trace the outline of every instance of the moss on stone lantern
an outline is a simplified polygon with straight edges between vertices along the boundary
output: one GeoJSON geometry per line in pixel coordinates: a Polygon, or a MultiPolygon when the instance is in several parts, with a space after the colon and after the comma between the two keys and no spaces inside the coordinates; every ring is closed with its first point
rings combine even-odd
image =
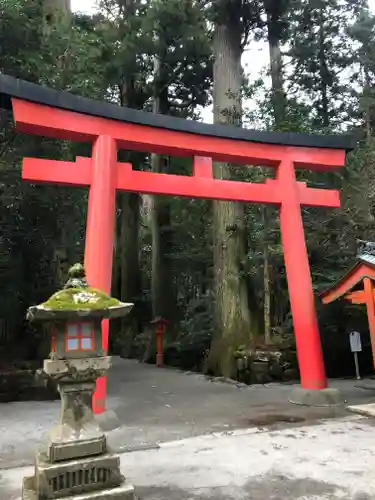
{"type": "Polygon", "coordinates": [[[29,307],[27,318],[31,321],[41,321],[53,323],[52,336],[53,352],[51,356],[55,359],[70,359],[89,358],[105,356],[102,346],[102,337],[101,320],[122,317],[129,313],[134,304],[123,303],[101,291],[90,287],[86,280],[84,267],[80,264],[75,264],[69,271],[69,278],[64,288],[54,294],[45,302],[37,306],[29,307]]]}
{"type": "Polygon", "coordinates": [[[52,323],[53,349],[49,359],[44,360],[43,372],[57,382],[61,398],[61,412],[60,421],[51,431],[37,453],[34,477],[24,478],[23,500],[48,500],[64,498],[86,500],[93,498],[134,500],[134,488],[126,482],[121,474],[119,457],[108,450],[105,434],[101,430],[92,412],[92,398],[95,388],[96,379],[105,375],[110,367],[110,359],[102,349],[102,338],[101,321],[127,315],[134,305],[121,302],[99,290],[89,287],[83,266],[77,263],[69,271],[69,278],[64,288],[53,295],[44,303],[29,308],[27,318],[31,321],[52,323]]]}

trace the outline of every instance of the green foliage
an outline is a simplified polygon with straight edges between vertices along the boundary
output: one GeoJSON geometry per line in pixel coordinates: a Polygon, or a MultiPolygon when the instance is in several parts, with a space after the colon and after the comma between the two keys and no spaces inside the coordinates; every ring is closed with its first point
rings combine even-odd
{"type": "MultiPolygon", "coordinates": [[[[62,285],[66,263],[70,260],[79,260],[82,250],[87,195],[82,189],[26,184],[21,180],[20,171],[21,159],[25,156],[32,156],[71,161],[76,154],[84,154],[87,147],[63,142],[15,134],[11,121],[6,117],[5,126],[0,131],[0,219],[2,223],[0,238],[0,283],[1,317],[5,326],[0,341],[0,346],[10,338],[16,343],[21,339],[25,339],[26,357],[34,355],[39,339],[25,333],[24,312],[30,304],[44,300],[62,285]]],[[[72,28],[65,25],[50,26],[46,31],[41,2],[26,0],[15,2],[0,0],[0,71],[24,79],[96,97],[102,96],[100,70],[90,63],[96,60],[95,36],[73,23],[72,28]]]]}
{"type": "Polygon", "coordinates": [[[313,127],[326,129],[339,128],[343,120],[348,119],[347,111],[352,101],[351,96],[351,88],[345,82],[343,76],[352,63],[353,53],[353,45],[347,34],[348,28],[352,25],[354,16],[359,12],[362,2],[355,2],[335,0],[299,0],[290,14],[290,47],[288,54],[292,61],[293,71],[290,80],[288,93],[303,92],[310,105],[313,127]]]}
{"type": "Polygon", "coordinates": [[[153,34],[152,43],[152,52],[161,60],[161,70],[158,76],[158,81],[154,81],[154,89],[159,95],[167,87],[169,114],[185,117],[191,116],[197,106],[205,106],[209,98],[209,91],[212,79],[212,55],[210,40],[207,36],[208,25],[202,11],[195,2],[182,2],[178,0],[158,0],[151,2],[146,21],[145,30],[153,34]]]}
{"type": "Polygon", "coordinates": [[[0,67],[2,72],[22,78],[27,78],[36,82],[42,58],[40,51],[42,35],[41,25],[40,21],[42,17],[42,9],[41,2],[26,0],[0,0],[0,67]]]}
{"type": "Polygon", "coordinates": [[[212,297],[207,296],[196,297],[189,300],[185,309],[185,314],[180,325],[180,332],[177,338],[174,342],[167,345],[165,354],[168,361],[172,364],[187,370],[193,369],[204,369],[203,362],[209,350],[213,333],[213,322],[212,297]]]}

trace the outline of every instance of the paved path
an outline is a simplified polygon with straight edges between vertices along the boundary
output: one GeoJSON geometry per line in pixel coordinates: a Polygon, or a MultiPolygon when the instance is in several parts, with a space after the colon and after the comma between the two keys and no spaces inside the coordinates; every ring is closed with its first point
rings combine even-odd
{"type": "MultiPolygon", "coordinates": [[[[157,449],[121,454],[122,471],[136,486],[140,500],[336,500],[375,500],[375,455],[374,428],[366,417],[352,417],[331,420],[316,425],[270,430],[255,428],[214,434],[163,444],[157,449]]],[[[0,471],[0,499],[5,500],[20,500],[20,488],[22,477],[32,474],[32,467],[0,471]]]]}
{"type": "MultiPolygon", "coordinates": [[[[110,443],[116,451],[134,450],[121,456],[125,472],[140,489],[141,496],[144,500],[212,498],[216,500],[242,498],[260,499],[299,498],[349,498],[344,495],[350,477],[368,495],[357,500],[375,498],[374,486],[375,462],[371,451],[375,446],[375,435],[368,419],[355,416],[348,416],[344,408],[308,408],[291,405],[286,401],[292,386],[282,385],[254,386],[249,388],[218,382],[210,382],[200,375],[184,373],[117,359],[109,380],[108,408],[116,411],[122,426],[108,433],[110,443]],[[331,485],[329,490],[317,485],[329,479],[331,485]],[[341,496],[335,497],[340,481],[344,481],[341,496]],[[317,491],[304,497],[301,492],[305,488],[317,491]],[[345,474],[357,466],[357,476],[345,474]],[[323,426],[320,420],[335,417],[323,426]],[[273,489],[281,494],[271,496],[273,489]]],[[[29,472],[25,468],[9,469],[32,463],[36,447],[42,436],[58,418],[59,402],[0,404],[0,499],[18,500],[21,477],[29,472]]],[[[357,389],[354,381],[336,381],[333,385],[340,388],[351,405],[375,401],[374,392],[357,389]]]]}
{"type": "MultiPolygon", "coordinates": [[[[258,385],[242,388],[225,383],[210,382],[202,375],[184,373],[168,369],[158,369],[154,366],[116,358],[109,379],[108,408],[116,412],[123,426],[108,433],[109,441],[113,448],[118,452],[141,447],[153,447],[159,443],[218,431],[245,428],[279,422],[281,426],[285,420],[289,419],[299,422],[346,415],[345,409],[309,408],[292,405],[288,402],[288,395],[293,387],[289,385],[258,385]]],[[[27,402],[0,404],[0,468],[32,464],[36,448],[44,433],[48,431],[58,418],[60,405],[59,400],[54,402],[27,402]]],[[[350,404],[367,403],[375,392],[355,389],[355,381],[336,381],[335,385],[340,387],[350,404]]]]}

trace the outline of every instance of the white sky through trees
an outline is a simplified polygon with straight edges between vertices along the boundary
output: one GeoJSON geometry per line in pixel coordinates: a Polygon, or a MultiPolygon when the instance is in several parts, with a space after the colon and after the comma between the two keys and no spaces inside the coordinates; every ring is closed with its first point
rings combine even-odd
{"type": "MultiPolygon", "coordinates": [[[[268,47],[265,42],[258,42],[252,44],[249,50],[246,51],[243,57],[243,63],[246,73],[246,67],[251,67],[251,79],[254,80],[258,76],[268,63],[269,59],[268,47]]],[[[79,12],[89,14],[95,13],[97,0],[71,0],[71,8],[73,12],[79,12]]],[[[213,119],[211,108],[207,108],[202,111],[202,117],[205,122],[212,123],[213,119]]],[[[375,15],[375,0],[368,0],[369,7],[375,15]]]]}

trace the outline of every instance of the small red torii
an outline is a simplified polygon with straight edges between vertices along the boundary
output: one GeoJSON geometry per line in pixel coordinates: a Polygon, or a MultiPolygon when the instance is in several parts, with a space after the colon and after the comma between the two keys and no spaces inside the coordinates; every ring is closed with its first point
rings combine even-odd
{"type": "Polygon", "coordinates": [[[163,342],[163,337],[165,333],[168,324],[168,320],[162,317],[157,317],[151,321],[151,324],[155,325],[156,345],[156,366],[162,367],[164,363],[163,342]]]}
{"type": "MultiPolygon", "coordinates": [[[[353,148],[352,137],[324,136],[254,131],[233,127],[207,124],[133,110],[56,91],[0,74],[0,107],[12,108],[17,131],[72,141],[90,142],[93,146],[91,159],[79,157],[73,162],[24,158],[21,178],[31,182],[42,182],[89,187],[89,194],[85,249],[85,267],[90,285],[110,293],[111,284],[115,218],[115,190],[242,202],[272,204],[280,207],[280,225],[302,388],[308,391],[324,390],[327,385],[315,307],[313,291],[300,206],[337,208],[341,204],[338,190],[316,189],[296,180],[296,168],[323,171],[336,169],[344,165],[346,151],[353,148]],[[123,149],[189,157],[193,158],[193,173],[192,177],[132,170],[131,164],[118,162],[117,155],[119,149],[123,149]],[[240,164],[273,167],[276,171],[276,179],[267,179],[263,184],[214,179],[212,167],[213,160],[240,164]]],[[[95,414],[105,411],[106,383],[103,378],[98,380],[94,403],[95,414]]],[[[103,321],[103,347],[108,350],[108,322],[103,321]]]]}
{"type": "Polygon", "coordinates": [[[340,280],[325,290],[321,291],[319,296],[323,304],[326,305],[340,299],[344,299],[353,304],[362,304],[366,306],[374,368],[375,366],[375,243],[360,241],[361,245],[357,257],[357,261],[340,280]]]}

